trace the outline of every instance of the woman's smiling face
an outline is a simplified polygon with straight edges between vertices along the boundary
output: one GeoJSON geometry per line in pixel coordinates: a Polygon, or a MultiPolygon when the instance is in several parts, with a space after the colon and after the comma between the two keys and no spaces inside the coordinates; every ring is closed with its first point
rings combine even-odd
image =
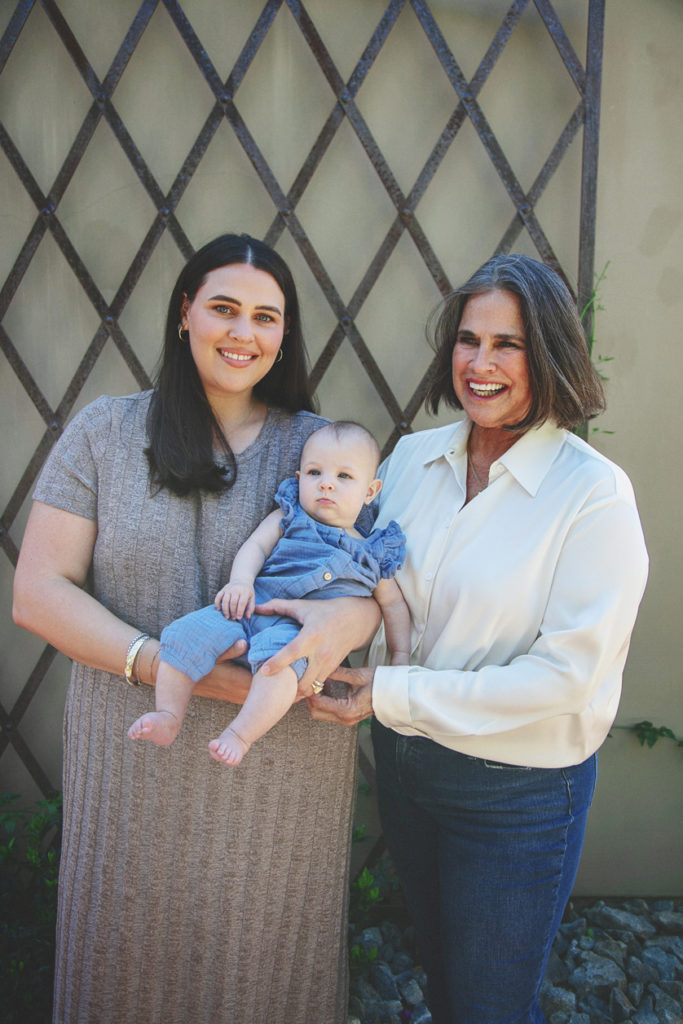
{"type": "Polygon", "coordinates": [[[520,302],[515,294],[500,289],[472,296],[466,302],[462,315],[452,356],[452,369],[454,390],[465,412],[471,420],[481,428],[496,429],[514,425],[522,420],[529,410],[532,397],[526,349],[525,333],[520,302]]]}
{"type": "Polygon", "coordinates": [[[246,264],[232,264],[214,269],[208,274],[191,302],[185,301],[181,311],[182,328],[189,331],[189,342],[200,379],[209,400],[250,391],[270,370],[279,352],[285,329],[285,300],[279,285],[270,274],[246,264]]]}

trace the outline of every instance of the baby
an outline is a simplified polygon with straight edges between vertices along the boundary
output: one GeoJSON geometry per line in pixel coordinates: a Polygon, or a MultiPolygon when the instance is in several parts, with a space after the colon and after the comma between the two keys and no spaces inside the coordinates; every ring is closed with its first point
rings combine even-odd
{"type": "Polygon", "coordinates": [[[383,485],[376,475],[380,452],[375,438],[357,423],[341,422],[327,424],[312,434],[304,446],[296,477],[284,481],[275,497],[280,507],[269,515],[247,539],[235,556],[229,582],[218,592],[213,605],[182,617],[162,631],[160,661],[156,682],[156,711],[141,716],[128,731],[130,739],[146,739],[163,746],[172,743],[180,729],[195,683],[211,671],[220,655],[241,637],[249,640],[248,660],[254,676],[245,703],[232,723],[208,746],[212,757],[228,765],[238,765],[251,744],[280,720],[296,699],[298,682],[308,665],[305,657],[269,677],[258,671],[263,663],[290,641],[300,629],[300,624],[287,617],[254,615],[254,607],[276,597],[299,598],[329,598],[348,595],[373,595],[382,611],[392,665],[409,664],[410,614],[394,575],[405,557],[405,538],[396,521],[366,537],[354,526],[363,506],[371,503],[383,485]]]}

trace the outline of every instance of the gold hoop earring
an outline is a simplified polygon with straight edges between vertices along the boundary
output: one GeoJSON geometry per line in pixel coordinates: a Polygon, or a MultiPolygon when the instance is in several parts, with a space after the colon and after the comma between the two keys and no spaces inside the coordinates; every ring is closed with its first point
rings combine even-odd
{"type": "Polygon", "coordinates": [[[189,331],[185,330],[185,334],[187,334],[187,337],[184,337],[183,334],[184,330],[180,321],[178,327],[178,336],[181,342],[186,342],[189,338],[189,331]]]}
{"type": "Polygon", "coordinates": [[[276,364],[280,362],[283,358],[283,351],[281,347],[278,352],[278,354],[274,362],[276,364]]]}

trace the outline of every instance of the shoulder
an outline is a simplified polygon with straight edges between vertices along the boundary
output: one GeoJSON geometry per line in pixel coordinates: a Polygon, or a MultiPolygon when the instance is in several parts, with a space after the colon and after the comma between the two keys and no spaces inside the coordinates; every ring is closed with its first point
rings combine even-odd
{"type": "Polygon", "coordinates": [[[270,417],[273,427],[281,436],[289,439],[291,443],[302,445],[307,438],[313,433],[330,422],[329,420],[316,414],[305,411],[301,411],[294,413],[277,408],[271,408],[270,417]]]}
{"type": "Polygon", "coordinates": [[[330,422],[330,420],[313,413],[305,411],[301,411],[291,416],[292,422],[292,429],[299,433],[303,437],[307,437],[330,422]]]}
{"type": "Polygon", "coordinates": [[[635,504],[633,486],[626,472],[619,466],[579,437],[567,431],[557,462],[556,468],[565,477],[574,472],[581,477],[587,490],[635,504]]]}
{"type": "Polygon", "coordinates": [[[466,429],[464,421],[460,421],[443,426],[405,435],[399,439],[392,452],[382,464],[380,475],[385,479],[394,471],[403,472],[407,466],[414,466],[425,465],[443,456],[455,443],[460,434],[466,429]]]}
{"type": "Polygon", "coordinates": [[[147,413],[152,392],[148,391],[120,397],[103,395],[87,405],[75,415],[66,428],[72,431],[85,429],[90,432],[103,431],[107,432],[117,428],[124,424],[130,427],[146,423],[147,413]]]}

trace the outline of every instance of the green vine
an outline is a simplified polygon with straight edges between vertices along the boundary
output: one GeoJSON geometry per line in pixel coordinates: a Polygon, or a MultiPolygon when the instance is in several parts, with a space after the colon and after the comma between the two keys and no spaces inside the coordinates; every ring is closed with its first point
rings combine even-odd
{"type": "MultiPolygon", "coordinates": [[[[600,286],[606,279],[609,266],[611,261],[607,261],[596,279],[592,293],[580,313],[580,318],[583,323],[588,312],[592,312],[590,335],[587,335],[587,341],[591,358],[593,355],[593,350],[597,342],[595,334],[595,327],[596,315],[598,311],[604,311],[604,307],[601,303],[599,298],[600,286]]],[[[605,357],[598,355],[598,362],[607,362],[612,361],[614,357],[605,357]]],[[[608,379],[601,373],[602,379],[608,379]]]]}
{"type": "MultiPolygon", "coordinates": [[[[585,320],[588,313],[592,313],[589,325],[590,330],[586,332],[586,338],[591,358],[595,364],[601,380],[605,381],[609,379],[601,367],[607,363],[613,361],[614,356],[604,356],[598,353],[596,358],[595,348],[597,344],[595,331],[596,315],[598,311],[605,311],[600,299],[600,287],[606,279],[610,261],[607,261],[596,279],[592,293],[580,313],[581,322],[585,324],[585,320]]],[[[588,433],[588,425],[585,421],[576,428],[576,433],[586,441],[588,433]]],[[[613,434],[615,432],[594,425],[591,429],[591,433],[613,434]]]]}
{"type": "Polygon", "coordinates": [[[614,729],[632,732],[638,740],[641,746],[654,747],[657,742],[661,739],[669,739],[674,741],[678,747],[683,747],[683,739],[679,739],[671,728],[664,726],[655,726],[650,720],[644,720],[627,726],[613,726],[614,729]]]}
{"type": "Polygon", "coordinates": [[[634,732],[641,746],[647,746],[651,748],[657,743],[659,739],[670,739],[676,742],[678,746],[683,746],[683,740],[677,738],[673,730],[665,726],[655,727],[652,722],[645,720],[634,724],[631,728],[634,732]]]}

